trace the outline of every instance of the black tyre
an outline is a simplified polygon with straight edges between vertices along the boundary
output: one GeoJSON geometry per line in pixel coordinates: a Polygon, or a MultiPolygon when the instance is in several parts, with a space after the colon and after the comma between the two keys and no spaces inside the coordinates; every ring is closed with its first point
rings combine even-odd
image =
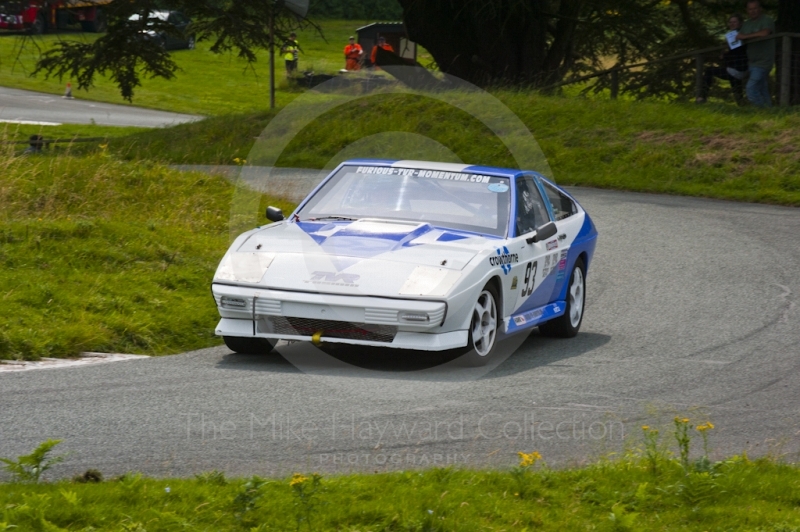
{"type": "Polygon", "coordinates": [[[263,338],[237,337],[232,337],[224,336],[223,339],[226,346],[231,350],[240,354],[248,354],[257,355],[268,354],[273,350],[275,343],[271,340],[263,338]]]}
{"type": "Polygon", "coordinates": [[[542,335],[550,337],[569,338],[576,336],[580,328],[584,312],[586,283],[585,266],[582,259],[578,259],[571,273],[568,288],[566,302],[566,310],[563,315],[540,325],[539,329],[542,335]]]}
{"type": "Polygon", "coordinates": [[[481,291],[473,307],[471,325],[470,323],[468,350],[462,360],[469,366],[483,366],[489,363],[497,347],[497,331],[500,323],[499,298],[493,283],[488,283],[481,291]]]}

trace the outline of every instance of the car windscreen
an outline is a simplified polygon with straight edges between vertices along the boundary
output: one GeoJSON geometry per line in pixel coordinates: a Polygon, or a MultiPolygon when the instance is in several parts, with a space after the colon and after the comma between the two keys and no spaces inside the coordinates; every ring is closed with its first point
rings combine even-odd
{"type": "Polygon", "coordinates": [[[301,220],[322,219],[327,217],[364,218],[379,218],[423,222],[431,225],[505,237],[507,232],[509,205],[509,178],[461,172],[438,171],[425,169],[366,166],[344,166],[321,187],[298,213],[301,220]]]}

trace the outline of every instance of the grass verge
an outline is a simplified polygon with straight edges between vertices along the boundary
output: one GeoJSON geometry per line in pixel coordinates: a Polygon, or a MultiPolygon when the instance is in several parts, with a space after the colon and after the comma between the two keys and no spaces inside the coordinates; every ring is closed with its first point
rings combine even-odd
{"type": "Polygon", "coordinates": [[[227,245],[227,225],[232,187],[221,178],[172,171],[162,166],[146,162],[122,163],[102,150],[88,156],[15,156],[8,153],[0,159],[0,265],[4,271],[0,279],[0,358],[37,359],[42,356],[61,357],[77,355],[80,351],[108,351],[153,354],[173,353],[215,344],[213,330],[217,316],[208,291],[210,277],[227,245]]]}
{"type": "MultiPolygon", "coordinates": [[[[57,126],[47,126],[24,124],[0,123],[0,138],[2,142],[17,141],[27,141],[31,135],[40,135],[47,139],[61,139],[102,138],[106,139],[129,136],[141,132],[150,131],[146,128],[105,126],[95,125],[64,124],[57,126]]],[[[57,144],[58,148],[64,148],[67,144],[57,144]]],[[[103,143],[99,141],[94,147],[103,143]]]]}
{"type": "MultiPolygon", "coordinates": [[[[743,110],[722,104],[702,106],[649,102],[609,101],[540,96],[519,92],[499,91],[494,94],[533,132],[559,183],[566,184],[800,206],[800,113],[796,111],[771,111],[743,110]]],[[[516,165],[508,150],[488,128],[465,112],[438,101],[414,95],[375,95],[353,102],[321,116],[299,132],[278,161],[281,166],[322,168],[343,154],[406,160],[424,154],[427,143],[367,143],[361,152],[347,151],[348,146],[368,137],[389,132],[408,132],[438,143],[463,162],[512,167],[516,165]]],[[[234,158],[247,159],[255,138],[266,127],[274,113],[263,112],[218,117],[202,122],[135,134],[112,142],[112,149],[122,157],[134,160],[142,158],[180,164],[231,164],[234,158]]]]}
{"type": "Polygon", "coordinates": [[[460,470],[451,468],[324,477],[316,474],[297,474],[285,479],[228,479],[216,470],[190,479],[153,479],[130,473],[103,483],[100,473],[91,470],[73,480],[47,484],[0,484],[0,530],[116,530],[154,531],[183,529],[226,531],[313,530],[360,531],[585,530],[629,531],[640,530],[737,530],[783,532],[800,528],[800,499],[797,494],[800,469],[765,458],[752,461],[742,454],[709,466],[706,471],[685,470],[678,460],[661,459],[659,471],[653,472],[647,459],[637,455],[615,461],[603,461],[581,469],[552,470],[535,465],[536,453],[523,454],[520,466],[508,470],[488,471],[460,470]]]}

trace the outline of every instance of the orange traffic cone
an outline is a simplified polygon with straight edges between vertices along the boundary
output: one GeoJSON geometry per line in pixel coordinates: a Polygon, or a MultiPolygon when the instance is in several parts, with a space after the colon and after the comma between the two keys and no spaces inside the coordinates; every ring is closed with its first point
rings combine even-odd
{"type": "Polygon", "coordinates": [[[66,90],[64,95],[63,98],[69,99],[73,99],[72,86],[70,82],[68,82],[66,86],[66,90]]]}

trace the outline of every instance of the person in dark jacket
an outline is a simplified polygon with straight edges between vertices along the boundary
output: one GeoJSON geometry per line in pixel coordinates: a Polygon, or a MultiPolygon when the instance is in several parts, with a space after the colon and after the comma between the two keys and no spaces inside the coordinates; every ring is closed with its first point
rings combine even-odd
{"type": "MultiPolygon", "coordinates": [[[[710,67],[705,69],[704,76],[704,82],[701,93],[697,99],[697,103],[706,103],[709,90],[716,78],[729,81],[736,103],[740,105],[744,104],[744,82],[748,69],[748,62],[746,46],[743,42],[740,46],[726,51],[722,54],[722,66],[710,67]]],[[[738,14],[732,14],[728,20],[728,27],[731,32],[740,30],[743,23],[743,17],[738,14]]]]}

